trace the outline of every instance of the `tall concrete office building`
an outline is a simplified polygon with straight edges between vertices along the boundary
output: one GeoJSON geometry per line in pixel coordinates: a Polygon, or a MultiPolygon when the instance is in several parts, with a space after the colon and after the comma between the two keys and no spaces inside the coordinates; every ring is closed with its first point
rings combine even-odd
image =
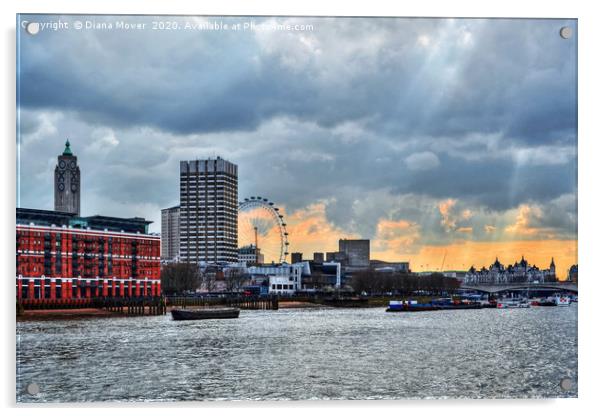
{"type": "Polygon", "coordinates": [[[77,162],[77,158],[71,151],[68,139],[65,144],[65,148],[62,154],[58,156],[58,160],[54,174],[54,211],[73,213],[80,217],[80,171],[77,162]]]}
{"type": "Polygon", "coordinates": [[[179,259],[180,237],[180,206],[175,206],[161,210],[161,260],[168,261],[173,261],[179,259]]]}
{"type": "Polygon", "coordinates": [[[366,268],[370,266],[370,240],[366,239],[360,240],[339,239],[339,252],[343,253],[346,259],[346,265],[350,267],[366,268]]]}
{"type": "Polygon", "coordinates": [[[204,262],[213,263],[234,262],[238,261],[237,237],[238,229],[238,169],[236,165],[219,157],[215,159],[184,161],[180,161],[180,260],[190,262],[204,262]]]}

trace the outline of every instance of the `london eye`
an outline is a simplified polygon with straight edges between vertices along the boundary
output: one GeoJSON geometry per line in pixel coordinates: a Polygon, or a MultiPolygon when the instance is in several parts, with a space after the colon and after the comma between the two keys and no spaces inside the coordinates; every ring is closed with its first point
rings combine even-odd
{"type": "Polygon", "coordinates": [[[286,261],[288,254],[288,234],[284,217],[280,209],[267,199],[259,196],[253,196],[240,201],[238,207],[238,247],[257,247],[264,263],[282,263],[286,261]]]}

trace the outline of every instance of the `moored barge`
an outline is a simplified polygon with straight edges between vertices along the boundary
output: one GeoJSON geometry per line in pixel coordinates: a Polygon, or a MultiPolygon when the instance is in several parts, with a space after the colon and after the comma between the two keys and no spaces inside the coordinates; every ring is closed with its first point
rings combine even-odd
{"type": "Polygon", "coordinates": [[[215,319],[231,319],[239,317],[240,310],[237,308],[209,308],[205,309],[196,309],[192,310],[174,309],[171,310],[173,320],[192,320],[215,319]]]}

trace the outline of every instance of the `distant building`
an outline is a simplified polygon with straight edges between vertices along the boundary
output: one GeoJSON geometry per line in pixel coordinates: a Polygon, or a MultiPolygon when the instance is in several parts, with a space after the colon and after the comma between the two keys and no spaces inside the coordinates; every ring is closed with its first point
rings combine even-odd
{"type": "Polygon", "coordinates": [[[314,252],[313,255],[313,261],[316,263],[323,263],[324,261],[324,253],[320,252],[314,252]]]}
{"type": "Polygon", "coordinates": [[[77,158],[71,151],[68,139],[65,144],[65,148],[62,154],[58,156],[58,161],[55,168],[54,179],[54,211],[65,212],[80,215],[80,188],[81,184],[80,177],[80,170],[77,164],[77,158]]]}
{"type": "Polygon", "coordinates": [[[309,267],[307,262],[292,264],[253,266],[247,268],[247,272],[251,277],[252,284],[260,285],[266,283],[269,287],[269,293],[284,294],[291,294],[300,289],[301,289],[302,279],[304,272],[309,273],[309,267]]]}
{"type": "Polygon", "coordinates": [[[464,284],[496,284],[519,283],[536,283],[553,282],[557,281],[555,271],[555,264],[553,258],[548,269],[540,270],[536,265],[531,265],[525,260],[523,256],[520,262],[516,262],[512,265],[505,266],[498,261],[497,257],[494,263],[490,265],[488,269],[484,267],[480,270],[476,270],[474,266],[469,269],[463,280],[464,284]]]}
{"type": "Polygon", "coordinates": [[[308,266],[304,271],[302,282],[303,290],[310,291],[320,291],[328,288],[331,289],[340,288],[345,285],[346,279],[342,271],[342,267],[341,263],[333,262],[316,263],[314,262],[305,262],[308,266]]]}
{"type": "Polygon", "coordinates": [[[338,262],[343,264],[346,260],[346,258],[345,253],[339,252],[327,252],[326,255],[326,261],[329,262],[338,262]]]}
{"type": "Polygon", "coordinates": [[[377,260],[371,260],[370,263],[371,267],[376,271],[383,272],[390,272],[407,273],[411,273],[409,262],[389,262],[377,260]]]}
{"type": "Polygon", "coordinates": [[[573,283],[577,284],[578,282],[578,265],[575,264],[570,267],[568,274],[568,280],[573,283]]]}
{"type": "Polygon", "coordinates": [[[261,254],[261,249],[256,247],[254,244],[244,246],[238,249],[238,256],[239,262],[244,262],[248,265],[259,265],[264,263],[264,256],[265,255],[261,254]]]}
{"type": "Polygon", "coordinates": [[[293,252],[291,255],[291,262],[292,264],[299,263],[303,261],[303,257],[302,253],[298,252],[293,252]]]}
{"type": "Polygon", "coordinates": [[[121,218],[101,216],[79,217],[72,213],[33,209],[16,208],[16,247],[17,299],[25,303],[34,299],[59,300],[65,305],[72,299],[103,297],[155,296],[161,294],[160,269],[160,240],[158,236],[148,234],[148,226],[151,222],[139,217],[121,218]]]}
{"type": "Polygon", "coordinates": [[[215,159],[184,161],[180,161],[180,259],[189,262],[229,263],[238,261],[238,169],[236,165],[219,157],[215,159]]]}
{"type": "Polygon", "coordinates": [[[343,253],[345,257],[345,266],[355,268],[366,268],[370,267],[370,240],[367,239],[357,240],[339,239],[339,252],[343,253]]]}
{"type": "Polygon", "coordinates": [[[180,246],[180,206],[175,206],[161,210],[161,260],[166,261],[173,261],[178,259],[180,246]]]}

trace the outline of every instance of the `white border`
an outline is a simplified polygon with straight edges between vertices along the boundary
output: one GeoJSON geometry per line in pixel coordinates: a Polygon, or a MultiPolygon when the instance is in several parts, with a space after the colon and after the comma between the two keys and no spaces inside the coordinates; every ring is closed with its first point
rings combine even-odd
{"type": "MultiPolygon", "coordinates": [[[[579,325],[579,399],[535,401],[514,400],[496,401],[302,402],[169,404],[103,405],[85,409],[86,413],[104,415],[107,410],[101,407],[127,407],[128,411],[149,414],[162,414],[176,412],[203,412],[226,411],[232,414],[283,414],[292,415],[322,412],[343,411],[358,414],[375,411],[383,414],[416,412],[422,414],[461,414],[490,415],[523,413],[568,414],[587,413],[597,407],[600,366],[600,342],[597,304],[602,276],[598,275],[596,244],[600,232],[599,209],[601,205],[599,188],[600,166],[600,107],[599,103],[601,66],[600,62],[601,16],[595,7],[595,2],[582,2],[550,0],[538,3],[521,0],[490,2],[465,0],[445,1],[424,0],[399,4],[384,0],[329,2],[322,0],[308,0],[292,2],[235,0],[207,3],[178,0],[160,2],[151,0],[141,1],[109,0],[99,1],[55,0],[51,2],[40,0],[21,1],[9,0],[1,3],[3,33],[2,76],[4,96],[1,102],[4,131],[2,174],[3,194],[8,196],[2,206],[2,223],[3,237],[0,241],[0,254],[7,287],[12,288],[14,236],[15,178],[15,64],[15,16],[16,12],[64,13],[221,14],[256,15],[316,15],[500,17],[543,17],[578,18],[579,42],[579,256],[581,294],[579,325]],[[171,407],[200,407],[196,410],[175,409],[171,407]]],[[[2,322],[4,334],[2,345],[3,371],[1,392],[4,406],[14,407],[15,398],[13,293],[9,290],[2,290],[4,312],[2,322]]],[[[10,414],[35,411],[54,412],[60,406],[12,408],[10,414]]],[[[76,406],[67,406],[60,414],[82,414],[76,406]]]]}

